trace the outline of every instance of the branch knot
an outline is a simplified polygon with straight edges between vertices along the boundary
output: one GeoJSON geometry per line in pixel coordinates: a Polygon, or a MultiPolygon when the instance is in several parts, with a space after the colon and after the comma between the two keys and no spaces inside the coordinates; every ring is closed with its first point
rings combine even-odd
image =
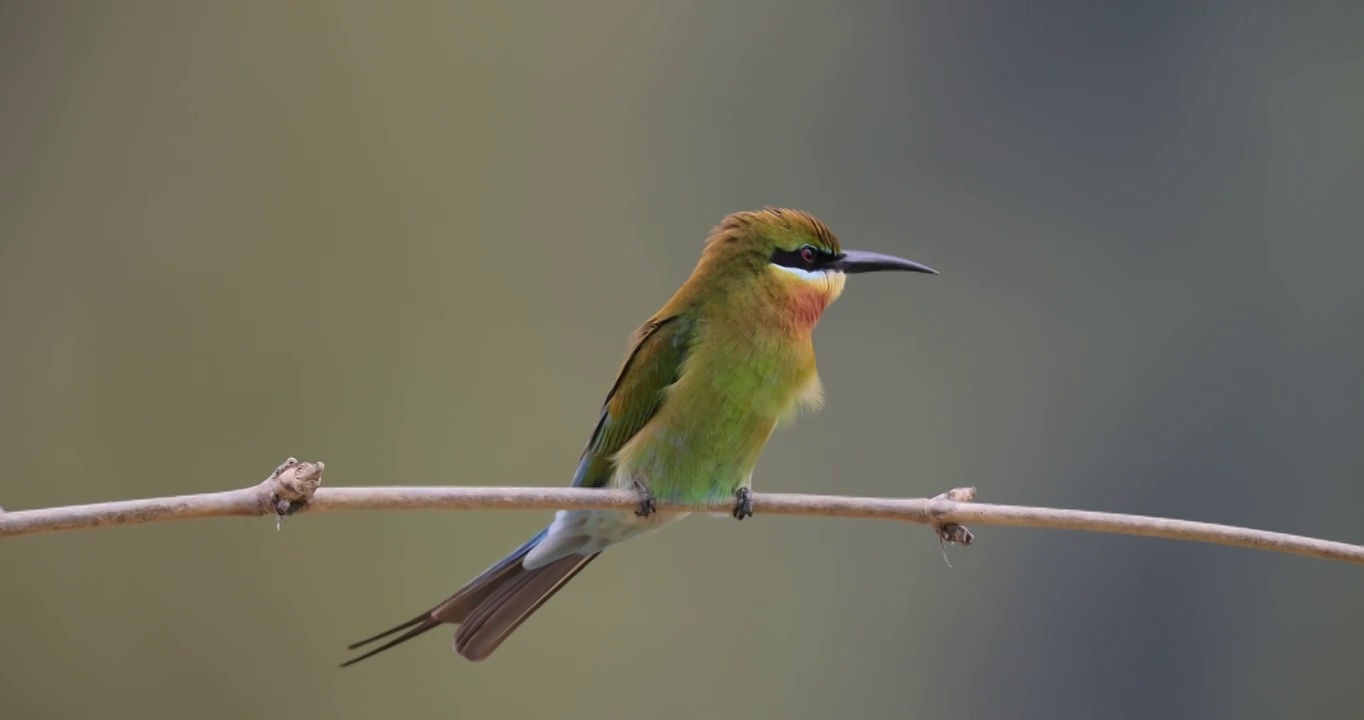
{"type": "Polygon", "coordinates": [[[943,501],[953,503],[967,503],[974,499],[977,489],[973,486],[954,488],[931,498],[927,504],[927,511],[930,518],[930,525],[939,539],[944,561],[951,567],[946,551],[946,544],[972,545],[975,536],[966,526],[953,522],[943,522],[942,517],[951,507],[945,507],[943,501]]]}
{"type": "Polygon", "coordinates": [[[302,509],[309,502],[320,485],[325,464],[319,461],[315,463],[306,461],[301,462],[291,456],[275,469],[262,484],[262,488],[268,492],[267,500],[269,509],[277,517],[277,521],[302,509]]]}

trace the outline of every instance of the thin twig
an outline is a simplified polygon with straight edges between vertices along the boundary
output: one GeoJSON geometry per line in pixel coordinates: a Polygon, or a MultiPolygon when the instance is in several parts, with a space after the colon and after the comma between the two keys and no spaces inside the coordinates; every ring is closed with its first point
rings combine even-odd
{"type": "MultiPolygon", "coordinates": [[[[291,458],[259,485],[232,491],[30,510],[0,512],[0,537],[68,530],[224,516],[283,516],[302,511],[311,513],[346,510],[398,510],[625,509],[637,507],[639,497],[634,491],[573,488],[445,487],[416,486],[319,488],[323,463],[299,463],[291,458]]],[[[796,494],[752,494],[755,514],[891,519],[930,525],[944,541],[968,544],[973,536],[964,524],[1023,526],[1144,536],[1252,548],[1364,564],[1364,546],[1239,527],[1155,517],[1050,508],[972,503],[973,489],[955,489],[934,498],[879,498],[796,494]]],[[[731,503],[682,504],[659,501],[658,511],[730,512],[731,503]]]]}

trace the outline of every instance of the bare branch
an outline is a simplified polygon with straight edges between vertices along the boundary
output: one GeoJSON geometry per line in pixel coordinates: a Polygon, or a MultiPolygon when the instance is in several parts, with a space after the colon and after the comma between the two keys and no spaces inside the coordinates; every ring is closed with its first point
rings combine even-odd
{"type": "MultiPolygon", "coordinates": [[[[0,513],[0,537],[68,530],[224,516],[283,516],[302,511],[391,510],[629,509],[638,505],[635,491],[576,488],[445,487],[418,486],[319,488],[324,464],[295,461],[291,458],[259,485],[232,491],[0,513]]],[[[752,494],[755,514],[816,516],[899,520],[929,525],[943,541],[969,544],[973,536],[964,524],[1023,526],[1144,536],[1252,548],[1364,564],[1364,546],[1233,526],[1133,515],[1049,508],[972,503],[974,488],[958,488],[933,498],[884,498],[791,494],[752,494]]],[[[732,504],[679,504],[660,501],[658,511],[730,512],[732,504]]]]}

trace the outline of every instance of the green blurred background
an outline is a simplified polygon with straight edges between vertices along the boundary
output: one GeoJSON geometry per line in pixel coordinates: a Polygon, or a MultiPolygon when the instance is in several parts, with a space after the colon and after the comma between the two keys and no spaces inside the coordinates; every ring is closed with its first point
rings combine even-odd
{"type": "MultiPolygon", "coordinates": [[[[233,488],[256,482],[287,455],[327,461],[329,484],[566,484],[630,334],[689,275],[707,231],[726,212],[775,204],[815,211],[851,246],[902,254],[941,269],[942,277],[858,276],[816,333],[828,406],[774,437],[756,476],[758,490],[918,496],[973,483],[984,500],[1170,515],[1364,542],[1364,135],[1364,9],[1352,4],[1056,3],[189,3],[5,2],[0,12],[0,504],[10,509],[233,488]]],[[[444,630],[352,670],[337,671],[345,644],[427,607],[546,523],[549,512],[394,512],[298,517],[277,533],[270,519],[226,519],[18,538],[2,541],[0,703],[7,718],[889,717],[1078,718],[1357,716],[1364,635],[1364,572],[1342,563],[1146,539],[979,526],[977,547],[953,550],[950,570],[926,529],[883,522],[760,517],[745,523],[701,517],[611,551],[481,665],[458,660],[444,630]]]]}

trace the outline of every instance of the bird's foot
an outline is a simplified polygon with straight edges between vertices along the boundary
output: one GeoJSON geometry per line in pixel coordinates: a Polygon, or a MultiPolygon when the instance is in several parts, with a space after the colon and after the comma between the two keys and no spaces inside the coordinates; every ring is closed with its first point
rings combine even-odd
{"type": "Polygon", "coordinates": [[[633,486],[639,497],[637,506],[634,513],[641,518],[646,518],[652,515],[656,510],[656,501],[654,495],[644,483],[638,480],[634,480],[633,486]]]}
{"type": "Polygon", "coordinates": [[[745,486],[742,486],[736,491],[737,501],[731,515],[741,521],[745,518],[753,516],[752,498],[752,494],[749,488],[745,486]]]}

